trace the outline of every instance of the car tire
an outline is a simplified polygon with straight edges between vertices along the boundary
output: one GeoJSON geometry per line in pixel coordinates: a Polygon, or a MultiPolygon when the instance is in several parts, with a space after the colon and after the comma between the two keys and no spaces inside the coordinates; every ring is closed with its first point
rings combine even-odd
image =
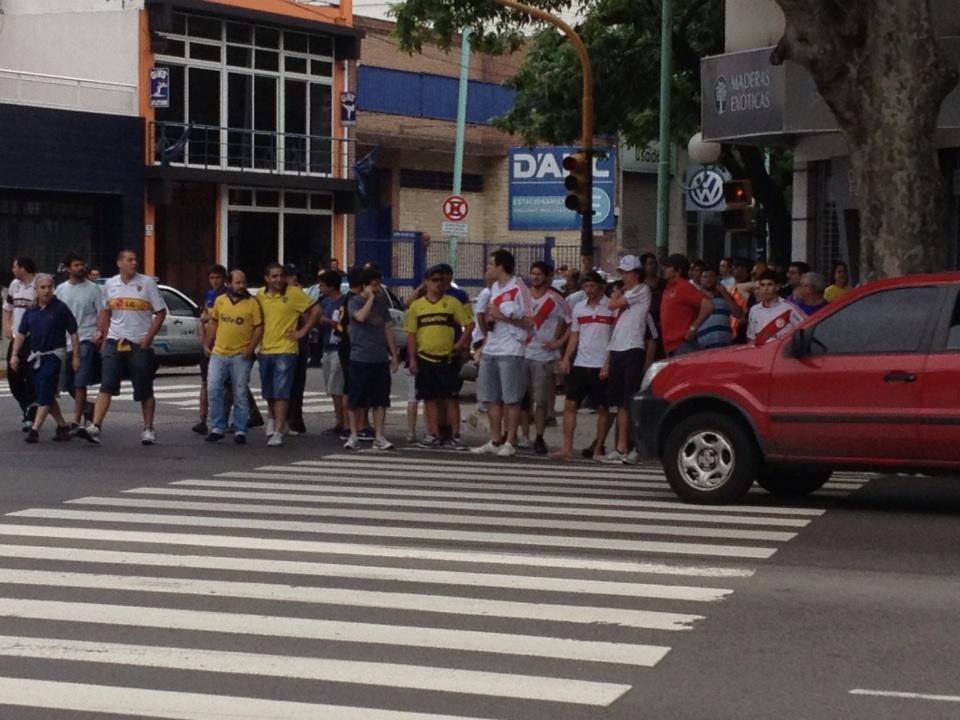
{"type": "Polygon", "coordinates": [[[671,487],[683,501],[699,504],[725,504],[737,501],[748,491],[755,479],[758,463],[758,455],[753,439],[745,428],[732,417],[719,413],[706,412],[693,415],[682,420],[670,431],[665,440],[662,461],[666,477],[671,487]]]}
{"type": "Polygon", "coordinates": [[[775,497],[792,498],[799,498],[807,496],[823,487],[829,480],[832,474],[832,470],[819,468],[795,468],[769,467],[763,469],[757,476],[758,485],[775,497]]]}

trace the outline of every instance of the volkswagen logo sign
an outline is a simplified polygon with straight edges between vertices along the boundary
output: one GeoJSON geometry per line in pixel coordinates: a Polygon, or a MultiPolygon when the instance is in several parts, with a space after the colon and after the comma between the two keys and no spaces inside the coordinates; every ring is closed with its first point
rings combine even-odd
{"type": "Polygon", "coordinates": [[[706,210],[714,209],[723,202],[724,176],[715,167],[703,167],[691,178],[688,187],[688,196],[691,202],[699,208],[706,210]]]}
{"type": "Polygon", "coordinates": [[[728,99],[728,92],[726,80],[722,75],[714,82],[714,100],[716,109],[718,114],[724,114],[726,110],[728,99]]]}

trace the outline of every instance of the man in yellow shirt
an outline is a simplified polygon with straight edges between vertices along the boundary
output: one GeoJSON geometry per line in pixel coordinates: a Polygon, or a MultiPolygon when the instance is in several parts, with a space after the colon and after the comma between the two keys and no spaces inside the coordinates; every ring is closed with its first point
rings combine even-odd
{"type": "Polygon", "coordinates": [[[228,420],[225,408],[225,390],[228,379],[232,386],[234,399],[234,443],[245,444],[250,414],[248,386],[255,350],[264,334],[263,314],[259,300],[247,291],[246,275],[240,270],[233,270],[229,275],[228,291],[218,296],[208,312],[208,327],[205,334],[207,345],[211,351],[208,371],[209,433],[205,439],[212,442],[224,439],[228,420]]]}
{"type": "Polygon", "coordinates": [[[453,436],[459,436],[459,365],[456,361],[456,354],[468,346],[470,335],[463,332],[456,341],[457,329],[472,323],[472,315],[459,299],[444,293],[444,270],[436,265],[427,272],[426,294],[411,304],[403,327],[408,333],[408,353],[410,372],[415,376],[416,398],[424,402],[427,435],[418,443],[421,447],[440,448],[438,407],[441,401],[447,406],[447,418],[453,423],[453,436]]]}
{"type": "Polygon", "coordinates": [[[268,446],[275,447],[283,444],[289,402],[296,368],[299,340],[307,335],[319,319],[321,309],[302,289],[288,285],[281,264],[271,263],[266,267],[265,274],[266,287],[259,297],[263,311],[264,329],[259,358],[262,397],[269,403],[270,419],[267,423],[268,446]],[[301,316],[305,319],[298,329],[301,316]]]}

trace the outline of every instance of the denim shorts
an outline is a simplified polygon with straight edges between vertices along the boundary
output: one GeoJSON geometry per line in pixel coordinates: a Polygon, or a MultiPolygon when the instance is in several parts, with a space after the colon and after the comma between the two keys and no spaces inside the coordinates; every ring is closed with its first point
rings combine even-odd
{"type": "Polygon", "coordinates": [[[37,405],[44,407],[50,407],[57,396],[60,377],[61,359],[53,355],[40,357],[39,366],[32,369],[31,376],[37,405]]]}
{"type": "Polygon", "coordinates": [[[61,386],[66,392],[71,393],[78,387],[85,388],[98,383],[100,374],[100,356],[96,346],[90,341],[82,341],[80,345],[80,368],[75,374],[72,368],[72,353],[68,352],[67,359],[63,364],[61,386]]]}
{"type": "Polygon", "coordinates": [[[526,361],[523,356],[495,356],[483,355],[481,358],[478,381],[478,401],[483,402],[503,402],[507,404],[517,404],[521,402],[526,394],[528,375],[526,361]]]}
{"type": "Polygon", "coordinates": [[[155,354],[153,348],[143,350],[138,343],[125,342],[125,350],[118,349],[118,340],[108,340],[102,355],[102,375],[100,391],[113,396],[120,394],[121,377],[129,377],[133,386],[134,401],[141,402],[154,397],[153,382],[157,366],[155,354]]]}
{"type": "Polygon", "coordinates": [[[297,353],[278,353],[276,354],[262,354],[258,356],[262,397],[267,400],[289,400],[293,387],[297,362],[297,353]]]}

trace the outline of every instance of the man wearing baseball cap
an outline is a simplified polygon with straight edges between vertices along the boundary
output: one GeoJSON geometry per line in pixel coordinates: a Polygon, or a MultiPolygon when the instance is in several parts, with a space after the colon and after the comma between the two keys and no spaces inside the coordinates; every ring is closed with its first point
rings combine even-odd
{"type": "Polygon", "coordinates": [[[628,451],[629,433],[629,407],[631,398],[639,391],[645,366],[645,337],[651,302],[651,290],[641,279],[643,265],[635,255],[626,255],[620,261],[618,266],[623,282],[623,292],[610,300],[607,308],[618,313],[608,346],[608,350],[603,372],[607,379],[606,392],[606,404],[611,410],[616,409],[617,417],[616,448],[601,458],[602,463],[619,464],[624,463],[628,451]]]}
{"type": "Polygon", "coordinates": [[[699,327],[713,313],[713,305],[698,288],[689,282],[690,262],[683,254],[675,254],[668,257],[664,264],[664,278],[668,281],[663,294],[661,311],[662,336],[665,353],[670,357],[693,352],[699,349],[696,339],[699,327]]]}

